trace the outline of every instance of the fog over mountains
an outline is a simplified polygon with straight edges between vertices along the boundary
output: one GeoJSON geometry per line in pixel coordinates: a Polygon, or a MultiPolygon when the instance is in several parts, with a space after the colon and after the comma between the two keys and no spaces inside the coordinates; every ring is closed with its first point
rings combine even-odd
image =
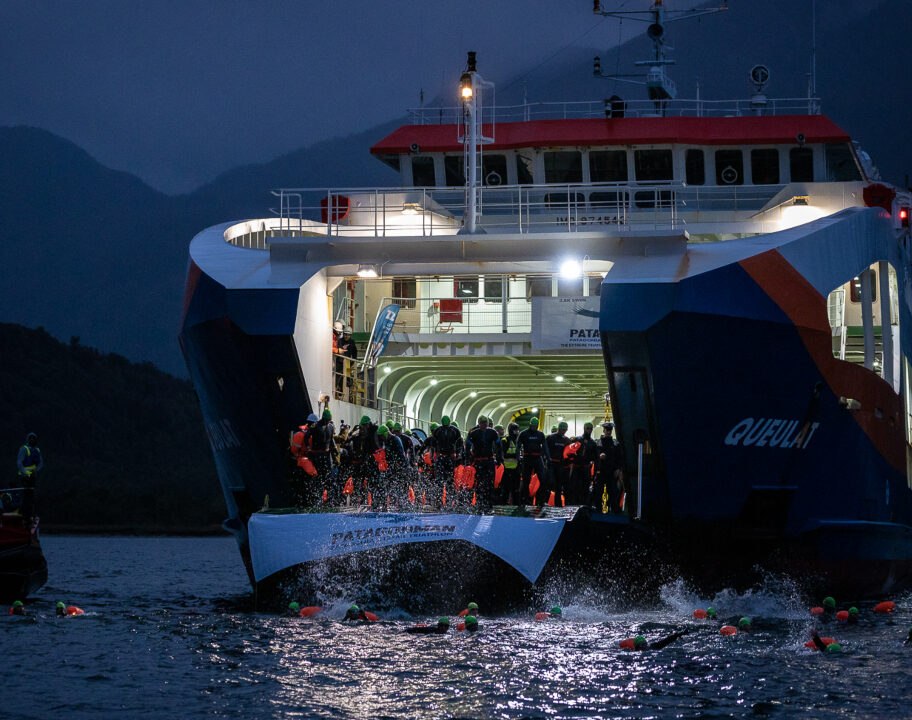
{"type": "MultiPolygon", "coordinates": [[[[0,321],[41,327],[62,340],[78,334],[82,343],[138,361],[149,360],[170,373],[186,375],[177,342],[189,243],[195,233],[216,222],[268,214],[271,188],[285,186],[360,186],[397,184],[398,176],[369,155],[369,148],[405,120],[375,125],[356,134],[316,143],[263,162],[234,168],[188,194],[166,196],[128,173],[108,169],[70,141],[35,127],[0,127],[0,321]]],[[[908,102],[912,47],[907,41],[912,20],[912,1],[863,3],[836,0],[818,4],[818,88],[825,113],[862,143],[888,179],[901,184],[912,167],[912,153],[909,149],[910,106],[908,102]]],[[[669,26],[678,65],[671,69],[682,97],[693,96],[698,76],[703,98],[749,97],[747,74],[751,66],[762,61],[772,69],[769,96],[806,96],[810,40],[809,13],[792,2],[771,0],[760,3],[739,3],[731,12],[669,26]]],[[[619,55],[599,47],[593,32],[593,48],[570,47],[537,64],[523,77],[498,81],[497,103],[519,102],[524,92],[530,101],[597,99],[616,93],[627,98],[642,97],[642,89],[591,77],[592,55],[600,54],[604,71],[632,72],[632,62],[648,57],[648,46],[641,37],[622,46],[619,55]]],[[[495,50],[478,46],[480,72],[485,73],[485,58],[495,50]]],[[[371,125],[371,113],[365,112],[364,126],[371,125]]]]}

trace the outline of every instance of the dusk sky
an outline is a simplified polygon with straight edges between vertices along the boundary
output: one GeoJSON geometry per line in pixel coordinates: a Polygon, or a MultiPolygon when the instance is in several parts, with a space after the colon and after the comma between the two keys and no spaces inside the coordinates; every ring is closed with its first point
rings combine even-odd
{"type": "MultiPolygon", "coordinates": [[[[0,13],[0,125],[28,124],[48,129],[80,145],[107,166],[132,172],[165,192],[187,191],[238,164],[261,161],[319,140],[358,131],[404,114],[405,108],[417,106],[420,87],[429,100],[457,81],[467,50],[478,50],[480,72],[500,82],[535,66],[569,45],[604,47],[617,40],[617,23],[594,16],[590,0],[502,2],[475,0],[451,4],[396,0],[327,3],[310,0],[219,1],[5,0],[0,13]]],[[[643,28],[632,23],[627,26],[632,33],[643,28]]]]}

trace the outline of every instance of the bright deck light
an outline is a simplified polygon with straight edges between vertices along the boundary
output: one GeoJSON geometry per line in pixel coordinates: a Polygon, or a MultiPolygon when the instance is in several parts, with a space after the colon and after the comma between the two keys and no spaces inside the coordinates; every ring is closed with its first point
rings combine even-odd
{"type": "Polygon", "coordinates": [[[564,378],[562,377],[564,376],[559,375],[555,376],[555,380],[558,382],[563,382],[564,378]]]}
{"type": "Polygon", "coordinates": [[[472,391],[470,394],[470,397],[474,398],[478,396],[476,395],[479,394],[475,391],[472,391]]]}
{"type": "Polygon", "coordinates": [[[559,423],[560,422],[564,420],[564,418],[563,416],[559,416],[557,419],[559,423]]]}
{"type": "Polygon", "coordinates": [[[389,374],[391,371],[391,367],[389,366],[384,366],[383,371],[384,373],[389,374]]]}
{"type": "Polygon", "coordinates": [[[561,277],[565,279],[578,279],[581,275],[581,268],[580,263],[576,260],[570,259],[565,261],[561,264],[560,271],[561,277]]]}
{"type": "Polygon", "coordinates": [[[374,278],[378,277],[378,273],[376,269],[373,265],[359,265],[357,272],[357,276],[364,278],[374,278]]]}
{"type": "Polygon", "coordinates": [[[432,378],[430,381],[431,386],[432,385],[434,385],[438,384],[438,380],[436,378],[432,378]]]}
{"type": "Polygon", "coordinates": [[[501,401],[500,406],[502,408],[506,407],[506,403],[501,401]]]}
{"type": "Polygon", "coordinates": [[[539,409],[536,406],[535,408],[531,408],[530,411],[532,413],[537,413],[539,409]]]}

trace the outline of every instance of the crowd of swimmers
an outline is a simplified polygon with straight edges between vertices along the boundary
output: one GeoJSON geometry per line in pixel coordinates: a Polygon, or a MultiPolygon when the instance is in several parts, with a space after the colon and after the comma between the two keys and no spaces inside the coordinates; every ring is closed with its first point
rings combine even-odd
{"type": "Polygon", "coordinates": [[[305,507],[356,503],[380,507],[402,507],[416,505],[473,507],[482,513],[497,505],[588,505],[602,513],[619,513],[625,510],[624,453],[621,443],[613,437],[614,422],[601,423],[602,433],[598,440],[593,437],[594,423],[585,423],[581,436],[568,435],[568,424],[563,421],[552,427],[548,436],[541,430],[536,416],[523,431],[514,421],[505,428],[483,416],[465,433],[447,416],[430,425],[430,434],[414,432],[391,420],[378,425],[366,414],[353,429],[343,422],[337,433],[330,409],[324,409],[320,418],[313,414],[290,435],[290,457],[292,485],[297,506],[305,507]]]}
{"type": "MultiPolygon", "coordinates": [[[[642,635],[625,638],[619,642],[620,649],[637,651],[662,649],[700,627],[709,628],[718,625],[719,634],[726,638],[753,632],[753,623],[750,617],[742,617],[725,622],[719,619],[716,609],[711,606],[705,609],[699,608],[693,611],[692,617],[699,625],[683,628],[669,634],[649,640],[642,635]]],[[[827,596],[820,605],[810,608],[810,614],[817,622],[804,646],[812,650],[830,653],[842,653],[843,647],[835,638],[819,635],[824,624],[833,621],[839,626],[859,624],[860,611],[854,605],[844,610],[837,610],[834,598],[827,596]]],[[[440,635],[448,634],[453,624],[448,616],[441,616],[435,624],[419,623],[406,628],[404,632],[409,634],[440,635]]],[[[472,601],[458,615],[456,631],[478,632],[480,612],[478,603],[472,601]]],[[[343,618],[344,622],[366,625],[378,622],[379,616],[354,604],[348,608],[343,618]]],[[[311,617],[321,612],[322,608],[318,606],[302,607],[298,602],[290,602],[285,614],[290,616],[311,617]]],[[[562,608],[556,605],[549,610],[535,613],[533,617],[536,622],[564,620],[562,608]]],[[[873,614],[887,614],[895,611],[897,605],[892,601],[882,601],[873,608],[873,614]]],[[[912,628],[904,640],[902,645],[912,645],[912,628]]]]}
{"type": "MultiPolygon", "coordinates": [[[[67,606],[63,601],[57,601],[55,605],[55,617],[72,617],[85,615],[85,611],[74,605],[67,606]]],[[[29,615],[24,604],[21,600],[15,600],[9,608],[7,615],[12,616],[27,616],[29,615]]]]}

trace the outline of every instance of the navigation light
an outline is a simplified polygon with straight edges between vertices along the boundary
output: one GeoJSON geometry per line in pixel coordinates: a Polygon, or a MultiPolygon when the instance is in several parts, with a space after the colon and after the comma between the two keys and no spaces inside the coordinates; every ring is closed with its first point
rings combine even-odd
{"type": "Polygon", "coordinates": [[[472,77],[470,73],[466,72],[460,77],[461,96],[464,100],[468,100],[472,98],[473,94],[472,77]]]}

